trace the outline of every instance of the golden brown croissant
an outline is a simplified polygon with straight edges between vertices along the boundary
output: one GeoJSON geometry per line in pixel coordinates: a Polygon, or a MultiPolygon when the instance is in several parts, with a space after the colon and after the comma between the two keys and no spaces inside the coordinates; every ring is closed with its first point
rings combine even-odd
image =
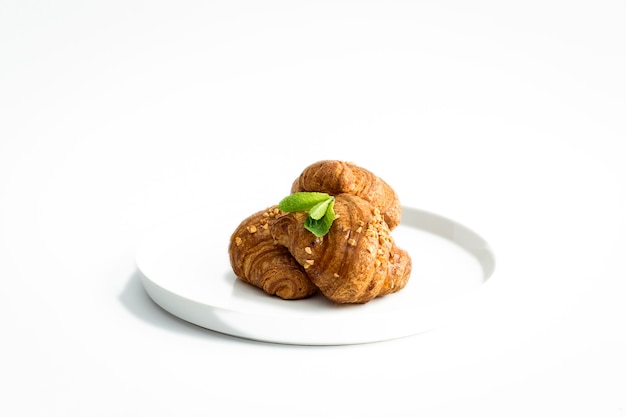
{"type": "Polygon", "coordinates": [[[266,210],[260,211],[245,219],[237,228],[231,236],[229,246],[229,255],[232,268],[235,275],[244,281],[263,289],[266,293],[279,296],[284,299],[300,299],[313,295],[317,290],[306,274],[303,267],[299,265],[287,249],[283,246],[275,244],[270,232],[270,224],[283,213],[274,206],[266,210]]]}
{"type": "Polygon", "coordinates": [[[271,233],[278,243],[285,246],[297,261],[304,267],[309,278],[327,298],[338,303],[366,303],[375,297],[385,295],[399,290],[406,285],[411,271],[411,259],[406,251],[397,248],[391,236],[390,230],[379,209],[369,202],[355,195],[342,193],[335,196],[335,220],[328,234],[319,238],[302,227],[307,215],[303,212],[288,213],[276,219],[270,227],[271,233]]]}
{"type": "Polygon", "coordinates": [[[401,204],[395,191],[383,180],[371,172],[352,163],[333,160],[323,160],[312,164],[305,169],[292,185],[291,192],[310,191],[324,192],[333,195],[344,193],[356,195],[375,205],[383,214],[388,226],[392,230],[400,223],[401,213],[401,204]]]}

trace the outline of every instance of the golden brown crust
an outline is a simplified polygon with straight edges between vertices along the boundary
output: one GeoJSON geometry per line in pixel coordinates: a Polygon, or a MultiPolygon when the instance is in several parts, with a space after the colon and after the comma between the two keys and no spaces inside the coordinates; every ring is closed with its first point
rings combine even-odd
{"type": "Polygon", "coordinates": [[[291,213],[281,216],[270,226],[271,234],[279,244],[284,245],[305,270],[311,280],[327,298],[338,303],[365,303],[376,297],[397,291],[406,285],[411,269],[411,261],[406,252],[396,247],[390,233],[390,230],[379,209],[364,199],[355,195],[342,193],[335,196],[335,221],[328,234],[322,237],[317,237],[302,227],[307,215],[301,212],[291,213]]]}
{"type": "Polygon", "coordinates": [[[333,160],[323,160],[312,164],[306,168],[297,179],[293,182],[291,192],[308,191],[324,192],[333,195],[344,193],[356,195],[375,205],[383,214],[388,226],[392,230],[400,223],[401,213],[401,204],[395,191],[383,180],[368,170],[349,162],[333,160]]]}
{"type": "Polygon", "coordinates": [[[260,288],[267,293],[286,299],[296,299],[309,297],[319,290],[325,297],[337,303],[365,303],[375,298],[398,291],[405,287],[411,274],[412,262],[408,252],[396,246],[390,231],[400,223],[401,207],[395,191],[384,181],[367,170],[347,162],[327,160],[317,162],[307,167],[292,185],[291,192],[306,191],[324,192],[335,196],[334,210],[337,216],[326,236],[317,237],[303,227],[308,214],[304,212],[284,213],[274,206],[254,214],[243,221],[231,236],[229,247],[229,256],[234,273],[242,280],[260,288]]]}
{"type": "Polygon", "coordinates": [[[306,274],[303,267],[298,263],[284,246],[275,244],[270,232],[270,226],[275,219],[283,214],[274,206],[266,210],[260,211],[245,219],[237,228],[231,236],[229,246],[229,254],[231,266],[236,276],[242,280],[263,289],[266,293],[279,296],[284,299],[299,299],[308,297],[314,294],[317,290],[306,274]]]}
{"type": "Polygon", "coordinates": [[[404,288],[408,282],[412,268],[412,261],[408,252],[398,247],[394,242],[391,249],[389,259],[387,276],[385,282],[378,295],[378,296],[382,296],[396,292],[404,288]]]}

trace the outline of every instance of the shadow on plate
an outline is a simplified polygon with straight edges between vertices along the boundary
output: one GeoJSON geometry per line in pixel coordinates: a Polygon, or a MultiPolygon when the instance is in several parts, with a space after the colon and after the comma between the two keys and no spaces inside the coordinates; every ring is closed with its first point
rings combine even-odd
{"type": "Polygon", "coordinates": [[[142,285],[140,272],[136,269],[131,275],[119,296],[119,300],[126,309],[136,317],[151,325],[173,332],[190,336],[201,337],[213,337],[225,340],[235,340],[247,343],[264,343],[243,339],[206,329],[181,319],[171,314],[162,308],[151,299],[142,285]]]}
{"type": "MultiPolygon", "coordinates": [[[[179,334],[201,338],[215,338],[221,341],[236,341],[241,343],[252,344],[258,346],[290,348],[311,349],[318,348],[321,346],[313,345],[285,344],[244,338],[214,331],[194,324],[179,318],[165,310],[150,298],[143,285],[140,271],[135,270],[128,279],[127,283],[119,296],[119,301],[131,314],[149,324],[179,334]]],[[[340,348],[354,345],[350,344],[345,345],[340,344],[336,345],[321,345],[325,347],[333,347],[340,348]]],[[[378,343],[373,342],[367,344],[378,343]]]]}

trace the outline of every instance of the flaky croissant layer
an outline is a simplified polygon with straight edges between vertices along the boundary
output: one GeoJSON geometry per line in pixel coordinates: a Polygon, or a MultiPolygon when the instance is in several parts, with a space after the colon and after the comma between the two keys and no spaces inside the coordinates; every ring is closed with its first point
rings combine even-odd
{"type": "Polygon", "coordinates": [[[285,247],[276,244],[270,233],[270,224],[279,216],[284,213],[280,212],[277,207],[273,206],[266,210],[257,212],[243,221],[232,234],[229,245],[229,253],[230,261],[233,271],[238,278],[262,289],[269,294],[278,296],[284,299],[302,299],[312,295],[318,290],[308,277],[304,269],[293,257],[285,247]]]}
{"type": "Polygon", "coordinates": [[[379,210],[367,201],[355,195],[347,194],[340,194],[335,197],[335,207],[336,219],[328,234],[322,237],[317,237],[302,227],[306,218],[306,213],[289,213],[276,219],[270,229],[272,235],[280,245],[285,246],[300,265],[304,267],[308,276],[316,287],[328,298],[337,303],[365,303],[376,297],[400,290],[406,285],[411,271],[411,260],[407,253],[396,246],[391,236],[389,228],[379,210]]]}
{"type": "Polygon", "coordinates": [[[323,160],[312,164],[305,168],[301,174],[292,184],[292,193],[303,191],[316,191],[336,195],[344,193],[356,195],[371,203],[381,211],[391,231],[400,223],[401,215],[401,204],[395,191],[383,180],[368,170],[353,163],[335,160],[323,160]]]}

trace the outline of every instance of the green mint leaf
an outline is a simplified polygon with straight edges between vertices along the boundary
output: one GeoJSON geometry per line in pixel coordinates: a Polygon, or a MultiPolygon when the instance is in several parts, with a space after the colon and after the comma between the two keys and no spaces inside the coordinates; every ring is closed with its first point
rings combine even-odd
{"type": "Polygon", "coordinates": [[[279,202],[278,208],[282,211],[288,212],[301,211],[309,211],[318,204],[323,202],[331,198],[328,194],[317,192],[297,192],[286,197],[279,202]]]}
{"type": "Polygon", "coordinates": [[[321,237],[328,233],[331,227],[335,217],[334,206],[334,199],[330,198],[327,202],[325,214],[319,219],[315,219],[310,216],[307,217],[304,225],[305,229],[313,233],[316,237],[321,237]]]}
{"type": "Polygon", "coordinates": [[[334,206],[335,199],[328,194],[319,192],[297,192],[286,197],[279,203],[278,208],[282,211],[288,212],[303,211],[309,212],[305,221],[304,228],[320,238],[329,232],[335,217],[334,206]]]}
{"type": "Polygon", "coordinates": [[[309,217],[310,217],[314,220],[320,220],[326,213],[329,205],[333,200],[332,196],[327,199],[317,204],[309,210],[309,217]]]}

